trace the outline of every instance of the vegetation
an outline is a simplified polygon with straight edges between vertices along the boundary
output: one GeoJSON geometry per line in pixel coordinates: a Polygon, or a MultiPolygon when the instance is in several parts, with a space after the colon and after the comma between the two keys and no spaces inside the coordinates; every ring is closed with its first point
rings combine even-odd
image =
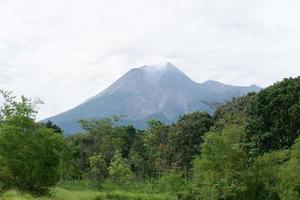
{"type": "Polygon", "coordinates": [[[81,125],[84,131],[75,135],[64,137],[60,128],[50,122],[44,123],[36,123],[34,118],[35,114],[35,103],[23,97],[18,101],[7,92],[3,92],[5,101],[0,111],[0,187],[3,192],[0,197],[6,199],[34,199],[32,195],[42,199],[168,199],[197,200],[203,199],[212,200],[251,200],[255,199],[270,200],[300,200],[300,78],[290,78],[277,83],[256,94],[252,93],[242,97],[236,98],[217,109],[213,116],[207,113],[199,112],[182,115],[176,123],[169,125],[164,124],[154,119],[149,121],[149,127],[145,130],[137,130],[132,126],[124,126],[116,125],[120,117],[114,117],[96,120],[80,120],[81,125]]]}
{"type": "Polygon", "coordinates": [[[199,194],[200,199],[242,199],[243,194],[247,188],[243,181],[245,174],[246,164],[246,155],[242,145],[244,138],[244,133],[242,129],[238,127],[225,128],[222,132],[215,132],[207,133],[204,138],[204,142],[202,146],[201,156],[196,159],[194,163],[194,171],[193,180],[199,194]]]}
{"type": "Polygon", "coordinates": [[[61,152],[63,148],[63,140],[62,136],[53,132],[53,131],[34,122],[34,103],[24,97],[22,97],[20,102],[15,101],[15,97],[10,97],[10,93],[3,93],[5,102],[0,112],[0,161],[1,159],[0,174],[2,188],[16,188],[22,191],[27,191],[38,195],[47,192],[48,187],[55,185],[59,180],[59,168],[61,157],[61,152]]]}
{"type": "Polygon", "coordinates": [[[42,196],[36,197],[29,194],[22,193],[16,190],[12,190],[5,192],[0,195],[0,199],[9,200],[176,200],[176,195],[172,195],[167,193],[159,193],[153,189],[152,185],[144,182],[135,183],[125,186],[117,186],[110,182],[106,182],[102,183],[101,190],[95,190],[94,186],[89,184],[87,181],[71,181],[60,184],[50,190],[50,194],[42,196]]]}
{"type": "Polygon", "coordinates": [[[277,83],[270,87],[262,91],[255,96],[254,99],[250,105],[248,110],[249,118],[247,127],[247,132],[249,140],[249,144],[252,152],[256,155],[275,150],[290,148],[294,144],[295,140],[300,134],[300,122],[299,118],[300,114],[300,83],[299,78],[294,79],[290,78],[291,79],[285,79],[281,82],[277,83]]]}

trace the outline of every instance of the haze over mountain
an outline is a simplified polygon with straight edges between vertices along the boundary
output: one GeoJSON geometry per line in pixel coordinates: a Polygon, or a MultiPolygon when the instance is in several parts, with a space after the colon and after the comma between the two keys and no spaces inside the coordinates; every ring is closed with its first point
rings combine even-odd
{"type": "Polygon", "coordinates": [[[151,118],[155,118],[167,123],[174,122],[180,115],[195,111],[206,111],[211,113],[215,110],[216,106],[230,100],[234,97],[240,96],[252,92],[256,92],[260,90],[260,86],[252,85],[248,87],[227,85],[219,82],[210,80],[200,84],[193,81],[175,66],[170,63],[168,63],[163,66],[145,66],[133,69],[128,72],[113,84],[105,90],[76,107],[70,110],[47,119],[58,125],[64,130],[67,135],[81,130],[78,121],[81,119],[97,119],[105,117],[109,117],[115,115],[122,115],[127,116],[119,123],[126,124],[132,124],[138,128],[145,128],[147,120],[151,118]]]}

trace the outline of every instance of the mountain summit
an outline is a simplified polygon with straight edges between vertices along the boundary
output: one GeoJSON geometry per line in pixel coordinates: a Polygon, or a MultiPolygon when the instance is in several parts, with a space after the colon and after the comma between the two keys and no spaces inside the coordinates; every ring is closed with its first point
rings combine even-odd
{"type": "Polygon", "coordinates": [[[115,115],[123,115],[128,116],[120,122],[123,124],[132,124],[138,128],[145,128],[147,120],[151,118],[155,118],[167,123],[173,122],[181,115],[189,112],[198,111],[206,111],[210,113],[214,111],[216,104],[221,104],[232,99],[234,97],[240,96],[254,91],[255,92],[261,89],[257,86],[252,85],[248,87],[233,86],[210,80],[201,84],[197,83],[192,80],[175,66],[170,63],[160,66],[146,66],[132,69],[109,87],[97,95],[89,99],[75,108],[47,119],[58,125],[64,130],[67,135],[81,130],[78,121],[81,119],[97,119],[105,117],[109,117],[115,115]]]}

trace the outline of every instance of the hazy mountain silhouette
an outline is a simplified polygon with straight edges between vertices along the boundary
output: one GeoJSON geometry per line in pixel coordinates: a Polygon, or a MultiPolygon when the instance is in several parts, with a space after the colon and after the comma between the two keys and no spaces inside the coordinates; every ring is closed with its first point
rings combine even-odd
{"type": "Polygon", "coordinates": [[[182,114],[195,111],[206,111],[210,113],[214,111],[216,105],[221,104],[232,99],[234,97],[240,96],[251,92],[261,90],[258,86],[252,85],[248,87],[233,86],[210,80],[201,84],[197,83],[192,80],[176,67],[170,63],[165,64],[167,65],[161,67],[151,66],[144,66],[140,68],[134,68],[128,72],[104,91],[93,97],[76,107],[70,110],[47,119],[58,125],[64,130],[66,134],[70,134],[80,130],[78,120],[83,119],[97,119],[114,115],[124,115],[128,116],[119,123],[125,124],[132,124],[138,128],[145,128],[147,120],[151,118],[155,118],[167,123],[175,121],[182,114]]]}

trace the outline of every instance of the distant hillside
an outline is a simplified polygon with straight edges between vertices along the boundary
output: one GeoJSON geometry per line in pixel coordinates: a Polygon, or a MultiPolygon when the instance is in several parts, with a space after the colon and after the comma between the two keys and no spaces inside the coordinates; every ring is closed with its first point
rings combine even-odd
{"type": "Polygon", "coordinates": [[[44,120],[50,120],[61,127],[67,135],[81,130],[77,120],[84,119],[97,119],[114,115],[124,115],[128,116],[120,123],[125,124],[132,124],[138,128],[145,128],[147,119],[156,118],[166,123],[170,123],[176,120],[182,114],[195,111],[206,111],[210,113],[214,111],[216,105],[221,104],[232,99],[234,97],[240,96],[254,91],[255,92],[260,90],[259,86],[252,85],[248,87],[235,86],[223,84],[215,81],[207,81],[201,84],[197,83],[192,80],[176,67],[169,62],[164,67],[144,66],[140,68],[134,68],[128,72],[108,88],[102,92],[86,101],[78,106],[70,110],[52,117],[44,120]]]}

